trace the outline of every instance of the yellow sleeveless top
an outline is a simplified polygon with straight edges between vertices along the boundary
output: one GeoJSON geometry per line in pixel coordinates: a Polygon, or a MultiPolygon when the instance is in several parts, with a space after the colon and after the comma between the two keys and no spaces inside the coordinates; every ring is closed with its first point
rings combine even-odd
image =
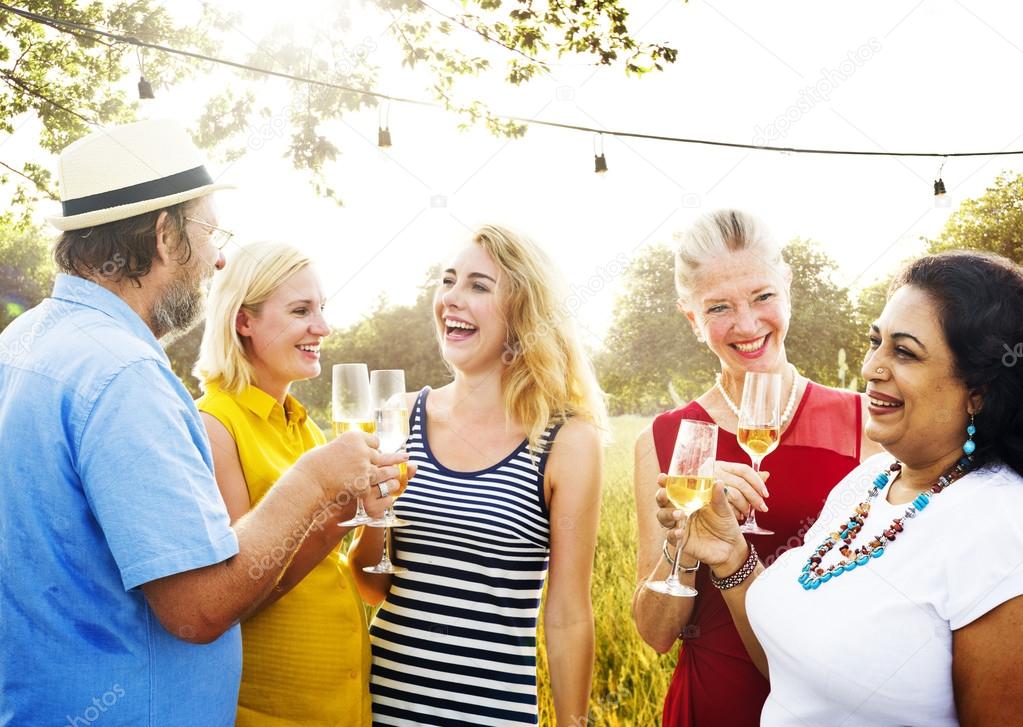
{"type": "MultiPolygon", "coordinates": [[[[370,650],[365,611],[346,561],[333,551],[286,595],[242,624],[243,666],[236,726],[243,727],[334,727],[371,724],[371,702],[369,694],[370,650]]],[[[271,395],[251,385],[237,397],[209,383],[206,394],[197,401],[198,408],[219,420],[233,436],[248,489],[250,505],[254,507],[280,477],[304,452],[326,441],[323,434],[296,399],[288,394],[283,408],[271,395]]]]}

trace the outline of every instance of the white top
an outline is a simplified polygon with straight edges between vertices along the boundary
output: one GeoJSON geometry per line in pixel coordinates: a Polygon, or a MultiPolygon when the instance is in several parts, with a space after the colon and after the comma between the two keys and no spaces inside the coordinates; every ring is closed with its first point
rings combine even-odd
{"type": "MultiPolygon", "coordinates": [[[[787,551],[756,579],[746,595],[749,620],[769,660],[771,691],[762,713],[762,727],[819,725],[866,726],[926,725],[930,727],[957,725],[952,682],[952,633],[1004,602],[1023,593],[1023,478],[1005,465],[993,465],[968,474],[932,499],[926,509],[905,523],[905,528],[878,558],[806,592],[797,579],[806,560],[830,532],[852,515],[856,505],[864,500],[874,478],[894,460],[884,452],[871,458],[848,474],[829,495],[820,517],[807,533],[804,546],[787,551]]],[[[887,487],[874,501],[853,549],[875,537],[910,506],[887,503],[887,487]]],[[[836,547],[824,557],[824,567],[843,559],[836,547]]]]}

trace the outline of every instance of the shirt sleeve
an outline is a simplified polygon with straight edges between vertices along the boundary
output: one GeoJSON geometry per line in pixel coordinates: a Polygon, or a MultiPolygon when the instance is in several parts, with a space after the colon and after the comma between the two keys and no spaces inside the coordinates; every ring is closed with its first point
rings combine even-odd
{"type": "Polygon", "coordinates": [[[995,474],[977,473],[991,479],[971,494],[969,511],[961,513],[960,523],[963,531],[959,536],[950,532],[945,567],[947,587],[946,616],[953,631],[962,628],[1008,600],[1023,594],[1023,527],[1020,516],[1023,511],[1023,480],[1003,465],[997,465],[995,474]]]}
{"type": "Polygon", "coordinates": [[[238,543],[214,478],[207,439],[195,406],[169,368],[152,359],[131,364],[117,373],[98,396],[82,429],[78,451],[78,469],[83,489],[119,569],[124,589],[129,590],[156,579],[220,562],[238,553],[238,543]]]}

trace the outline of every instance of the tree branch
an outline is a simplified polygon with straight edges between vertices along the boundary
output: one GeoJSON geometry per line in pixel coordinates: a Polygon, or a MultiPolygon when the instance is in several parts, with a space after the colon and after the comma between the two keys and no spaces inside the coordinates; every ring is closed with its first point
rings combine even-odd
{"type": "Polygon", "coordinates": [[[29,181],[34,185],[36,189],[46,194],[48,198],[51,195],[51,191],[42,185],[36,180],[22,171],[0,160],[0,165],[29,181]]]}
{"type": "Polygon", "coordinates": [[[549,73],[549,65],[544,61],[534,57],[515,47],[507,44],[500,40],[469,25],[461,18],[453,17],[446,14],[428,4],[422,0],[419,0],[419,4],[446,19],[459,25],[465,29],[478,35],[488,42],[492,42],[514,53],[521,55],[530,61],[539,65],[543,68],[544,72],[549,73]]]}
{"type": "Polygon", "coordinates": [[[6,69],[0,69],[0,73],[3,77],[9,86],[28,94],[78,118],[89,125],[94,125],[98,123],[77,112],[55,101],[39,91],[20,78],[16,76],[6,69]]]}

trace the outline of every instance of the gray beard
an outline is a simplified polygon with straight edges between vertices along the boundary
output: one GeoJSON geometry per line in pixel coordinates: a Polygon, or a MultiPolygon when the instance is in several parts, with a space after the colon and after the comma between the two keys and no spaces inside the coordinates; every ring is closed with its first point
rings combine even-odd
{"type": "Polygon", "coordinates": [[[165,347],[185,333],[201,318],[205,309],[205,297],[202,286],[202,280],[196,267],[195,272],[173,282],[156,302],[151,312],[151,329],[165,347]]]}

